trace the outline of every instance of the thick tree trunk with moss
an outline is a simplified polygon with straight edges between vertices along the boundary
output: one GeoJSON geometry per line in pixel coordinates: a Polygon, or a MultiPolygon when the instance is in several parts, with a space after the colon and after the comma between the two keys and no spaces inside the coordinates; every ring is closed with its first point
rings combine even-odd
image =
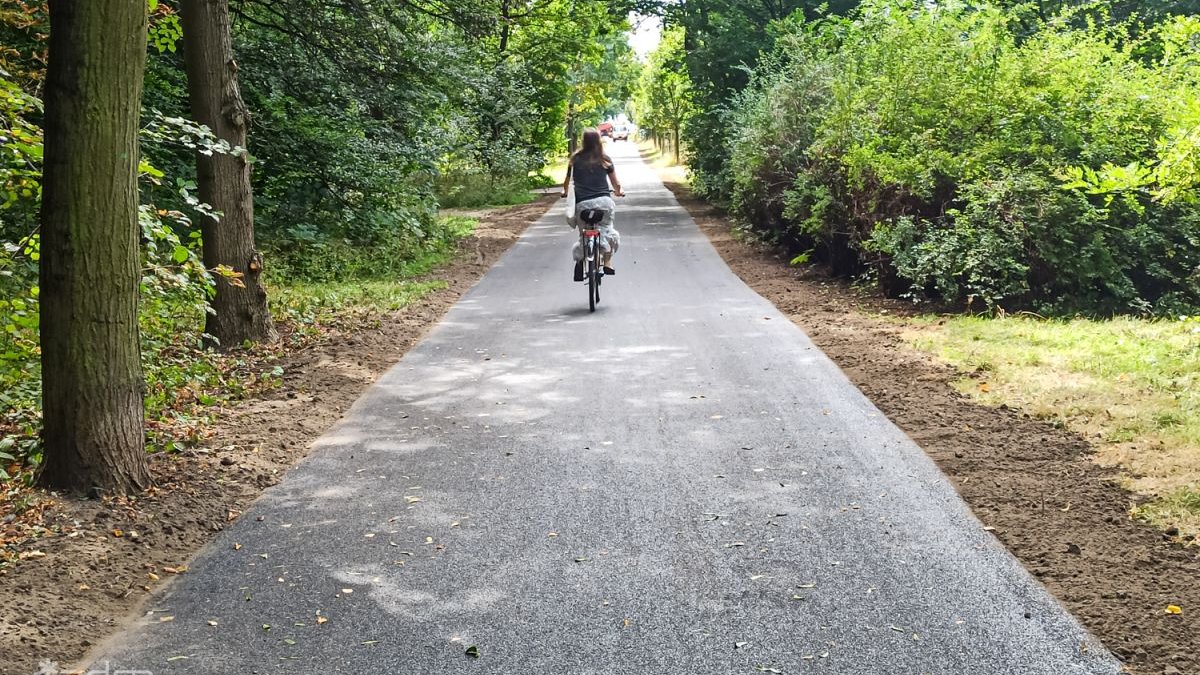
{"type": "MultiPolygon", "coordinates": [[[[217,220],[202,215],[203,259],[209,269],[225,266],[242,275],[235,281],[216,274],[216,291],[204,330],[223,348],[234,347],[246,341],[273,341],[277,336],[269,310],[266,291],[261,279],[263,259],[255,247],[253,202],[249,155],[243,152],[235,156],[225,154],[197,155],[199,198],[221,214],[217,220]]],[[[236,147],[246,148],[249,116],[237,83],[237,65],[233,57],[228,0],[183,0],[181,7],[189,98],[194,120],[211,128],[217,137],[236,147]]]]}
{"type": "Polygon", "coordinates": [[[143,379],[137,318],[140,272],[137,175],[139,155],[138,137],[147,30],[147,0],[109,0],[103,1],[49,0],[51,31],[45,93],[45,132],[40,271],[44,463],[40,479],[44,486],[71,491],[129,493],[151,484],[144,447],[143,379]]]}

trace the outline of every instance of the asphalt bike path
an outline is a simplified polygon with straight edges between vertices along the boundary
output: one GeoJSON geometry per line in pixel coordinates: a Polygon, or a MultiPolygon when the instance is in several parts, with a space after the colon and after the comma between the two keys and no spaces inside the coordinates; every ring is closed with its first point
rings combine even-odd
{"type": "Polygon", "coordinates": [[[377,382],[305,459],[204,550],[137,624],[110,643],[94,664],[164,673],[654,674],[1117,673],[1120,665],[1068,615],[975,518],[932,462],[876,409],[788,319],[739,281],[628,142],[611,148],[630,197],[618,201],[617,225],[624,241],[595,313],[588,313],[586,285],[572,282],[571,244],[561,204],[534,225],[423,341],[377,382]]]}

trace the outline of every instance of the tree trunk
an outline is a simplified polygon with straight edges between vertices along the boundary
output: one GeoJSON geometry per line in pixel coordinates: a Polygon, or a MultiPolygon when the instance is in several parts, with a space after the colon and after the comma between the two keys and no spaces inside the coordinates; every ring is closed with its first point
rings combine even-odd
{"type": "Polygon", "coordinates": [[[681,160],[680,145],[680,129],[677,123],[673,128],[673,144],[674,160],[676,165],[679,165],[681,160]]]}
{"type": "MultiPolygon", "coordinates": [[[[254,243],[253,203],[249,155],[243,152],[236,156],[224,154],[196,154],[199,198],[220,213],[219,220],[201,214],[204,264],[211,270],[223,265],[241,274],[241,287],[222,275],[215,275],[216,289],[206,321],[205,332],[224,348],[234,347],[246,341],[273,341],[277,336],[269,310],[266,291],[261,279],[263,260],[254,243]]],[[[249,113],[241,97],[236,76],[238,66],[233,58],[228,0],[183,0],[181,7],[189,98],[194,120],[210,128],[217,137],[236,147],[246,148],[249,113]]]]}
{"type": "Polygon", "coordinates": [[[139,122],[146,51],[147,0],[111,0],[104,2],[49,0],[51,31],[45,93],[45,132],[40,275],[44,464],[39,480],[47,487],[74,491],[130,493],[151,484],[144,448],[143,378],[137,317],[140,274],[137,174],[139,159],[139,122]]]}
{"type": "Polygon", "coordinates": [[[500,14],[501,26],[501,33],[498,48],[498,53],[503,57],[507,51],[511,33],[510,4],[510,0],[503,0],[500,14]]]}
{"type": "Polygon", "coordinates": [[[573,102],[569,101],[568,104],[566,124],[566,131],[568,143],[568,157],[573,156],[578,148],[578,135],[575,129],[575,119],[573,102]]]}

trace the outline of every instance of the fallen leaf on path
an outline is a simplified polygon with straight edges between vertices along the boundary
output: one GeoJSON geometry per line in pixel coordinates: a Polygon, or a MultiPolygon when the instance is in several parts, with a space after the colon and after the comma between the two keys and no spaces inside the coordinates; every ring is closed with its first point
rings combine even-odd
{"type": "Polygon", "coordinates": [[[422,501],[422,498],[417,496],[406,496],[405,501],[410,504],[422,501]]]}
{"type": "Polygon", "coordinates": [[[178,655],[167,658],[167,662],[172,662],[180,660],[185,660],[189,658],[188,656],[184,655],[178,655]]]}
{"type": "Polygon", "coordinates": [[[175,616],[164,616],[159,618],[159,622],[161,623],[170,622],[175,620],[175,616]]]}
{"type": "Polygon", "coordinates": [[[124,536],[124,532],[122,530],[118,529],[114,529],[111,534],[115,537],[120,538],[124,536]]]}
{"type": "Polygon", "coordinates": [[[218,621],[214,620],[208,620],[207,623],[210,626],[219,626],[218,621]]]}
{"type": "Polygon", "coordinates": [[[185,564],[184,566],[172,567],[163,567],[163,571],[172,574],[180,574],[184,573],[188,571],[188,568],[185,564]]]}
{"type": "Polygon", "coordinates": [[[150,572],[149,574],[148,572],[148,577],[152,580],[156,581],[160,579],[160,577],[156,574],[152,572],[150,572]]]}
{"type": "Polygon", "coordinates": [[[471,645],[465,649],[464,654],[471,658],[479,658],[481,654],[479,649],[475,645],[471,645]]]}
{"type": "Polygon", "coordinates": [[[592,559],[588,557],[577,557],[573,560],[577,563],[580,563],[589,561],[592,559]]]}
{"type": "Polygon", "coordinates": [[[764,665],[757,665],[753,668],[759,672],[766,672],[778,674],[782,674],[783,671],[776,668],[764,665]]]}
{"type": "Polygon", "coordinates": [[[1182,614],[1182,607],[1172,604],[1167,606],[1165,612],[1169,614],[1179,615],[1182,614]]]}
{"type": "Polygon", "coordinates": [[[378,643],[380,641],[376,640],[366,640],[368,641],[363,641],[359,644],[364,645],[373,645],[378,643]]]}
{"type": "Polygon", "coordinates": [[[744,641],[734,642],[734,648],[735,650],[740,649],[745,646],[749,644],[749,642],[744,641]]]}
{"type": "Polygon", "coordinates": [[[351,588],[344,588],[340,590],[342,594],[348,595],[353,593],[353,589],[351,588]]]}

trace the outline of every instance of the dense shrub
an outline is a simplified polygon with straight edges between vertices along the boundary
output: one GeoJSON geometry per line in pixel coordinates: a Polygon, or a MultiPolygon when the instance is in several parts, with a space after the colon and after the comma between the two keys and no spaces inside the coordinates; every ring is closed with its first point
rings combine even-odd
{"type": "Polygon", "coordinates": [[[802,249],[811,248],[840,272],[871,275],[893,294],[1046,311],[1169,311],[1200,304],[1200,211],[1194,202],[1195,183],[1177,178],[1197,161],[1179,140],[1196,138],[1197,68],[1193,67],[1200,24],[1181,18],[1134,39],[1125,26],[1101,25],[1067,14],[1028,33],[1008,11],[990,8],[884,1],[864,3],[856,18],[787,23],[773,57],[764,61],[751,84],[731,105],[729,160],[718,182],[737,214],[768,235],[802,249]],[[1162,49],[1163,35],[1171,36],[1171,49],[1162,49]]]}

